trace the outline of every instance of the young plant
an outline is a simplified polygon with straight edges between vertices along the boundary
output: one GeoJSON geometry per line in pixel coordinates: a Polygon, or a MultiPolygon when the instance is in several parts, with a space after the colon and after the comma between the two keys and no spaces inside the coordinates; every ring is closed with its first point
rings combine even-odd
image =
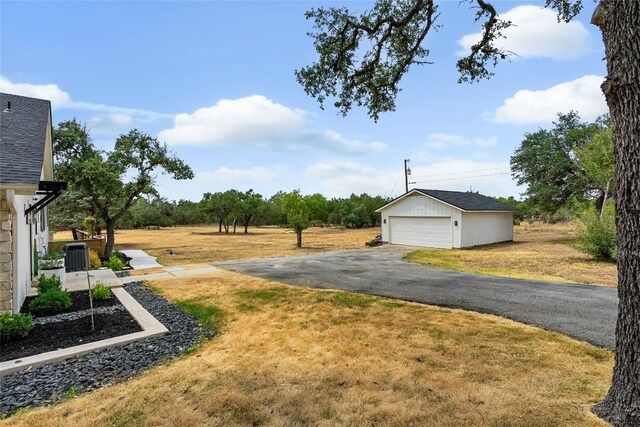
{"type": "Polygon", "coordinates": [[[94,299],[99,301],[108,299],[111,297],[112,293],[110,288],[102,284],[97,284],[92,291],[94,299]]]}
{"type": "Polygon", "coordinates": [[[67,291],[51,289],[46,292],[40,294],[31,301],[29,305],[29,310],[31,314],[38,316],[54,315],[62,312],[68,309],[72,304],[71,297],[67,291]]]}
{"type": "Polygon", "coordinates": [[[122,260],[118,256],[114,255],[109,258],[109,259],[106,264],[107,267],[114,271],[119,271],[123,270],[124,266],[124,264],[122,260]]]}
{"type": "Polygon", "coordinates": [[[51,290],[57,290],[62,291],[62,286],[60,278],[57,276],[51,276],[49,277],[42,275],[38,279],[38,284],[37,288],[38,290],[38,294],[42,294],[47,292],[51,290]]]}
{"type": "Polygon", "coordinates": [[[0,341],[5,342],[9,342],[26,337],[33,327],[33,316],[26,314],[0,314],[0,341]]]}

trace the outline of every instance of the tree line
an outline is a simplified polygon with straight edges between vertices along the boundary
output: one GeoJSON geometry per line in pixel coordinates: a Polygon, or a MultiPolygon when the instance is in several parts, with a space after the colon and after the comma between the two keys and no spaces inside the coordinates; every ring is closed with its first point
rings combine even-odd
{"type": "Polygon", "coordinates": [[[244,192],[235,189],[231,189],[223,192],[205,193],[200,201],[195,202],[187,200],[172,201],[161,197],[142,197],[135,202],[126,214],[117,223],[118,228],[132,228],[163,227],[214,224],[219,233],[247,233],[250,226],[276,225],[285,226],[289,225],[288,215],[292,209],[303,209],[304,215],[310,226],[343,226],[348,228],[379,227],[380,215],[374,211],[389,202],[390,198],[369,195],[365,193],[358,195],[354,194],[346,198],[327,198],[319,193],[304,195],[298,190],[288,192],[280,191],[268,198],[250,189],[244,192]]]}

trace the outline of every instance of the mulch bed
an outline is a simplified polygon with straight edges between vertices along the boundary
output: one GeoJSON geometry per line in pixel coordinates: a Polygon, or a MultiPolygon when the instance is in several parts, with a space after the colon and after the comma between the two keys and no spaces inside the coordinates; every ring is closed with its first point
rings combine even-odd
{"type": "Polygon", "coordinates": [[[94,316],[95,322],[95,330],[91,331],[91,321],[89,316],[78,319],[40,325],[35,325],[27,337],[19,340],[2,344],[2,351],[0,355],[0,361],[6,361],[50,351],[93,342],[113,337],[141,331],[142,329],[125,309],[111,314],[99,314],[94,316]]]}
{"type": "MultiPolygon", "coordinates": [[[[91,320],[89,315],[72,320],[50,319],[54,323],[35,324],[27,337],[11,342],[3,342],[0,354],[0,361],[6,361],[30,356],[46,352],[98,341],[131,333],[142,331],[142,329],[114,295],[105,300],[93,300],[93,308],[110,307],[114,309],[107,313],[99,313],[94,315],[95,329],[91,331],[91,320]]],[[[72,301],[72,306],[61,314],[68,314],[90,309],[89,291],[76,291],[70,293],[72,301]]],[[[29,302],[36,297],[27,297],[20,312],[28,313],[29,302]]],[[[41,320],[47,317],[40,317],[41,320]]]]}
{"type": "MultiPolygon", "coordinates": [[[[90,308],[89,291],[75,291],[70,293],[72,300],[72,304],[70,308],[62,313],[67,313],[76,311],[85,310],[90,308]]],[[[108,299],[99,301],[95,299],[93,301],[93,308],[109,306],[120,304],[119,300],[113,295],[108,299]]],[[[25,299],[20,312],[25,314],[29,313],[28,307],[30,302],[36,297],[34,296],[30,296],[25,299]]]]}

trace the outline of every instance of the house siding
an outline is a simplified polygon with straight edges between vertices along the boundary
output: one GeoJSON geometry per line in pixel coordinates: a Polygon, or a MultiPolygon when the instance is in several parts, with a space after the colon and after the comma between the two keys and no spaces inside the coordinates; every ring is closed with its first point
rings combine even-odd
{"type": "Polygon", "coordinates": [[[0,200],[0,313],[11,312],[13,307],[12,301],[13,293],[13,260],[12,217],[12,213],[8,206],[4,190],[0,200]]]}

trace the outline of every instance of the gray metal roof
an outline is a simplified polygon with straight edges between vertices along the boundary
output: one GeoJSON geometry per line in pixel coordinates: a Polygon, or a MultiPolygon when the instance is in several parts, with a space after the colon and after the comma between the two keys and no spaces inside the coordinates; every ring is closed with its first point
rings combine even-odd
{"type": "Polygon", "coordinates": [[[39,184],[43,163],[46,139],[51,108],[50,101],[9,94],[0,93],[0,182],[6,184],[39,184]],[[11,106],[8,112],[9,101],[11,106]]]}
{"type": "Polygon", "coordinates": [[[447,191],[443,190],[415,189],[421,193],[427,195],[459,208],[466,211],[513,211],[514,209],[510,206],[497,201],[491,198],[478,193],[468,192],[447,191]]]}

